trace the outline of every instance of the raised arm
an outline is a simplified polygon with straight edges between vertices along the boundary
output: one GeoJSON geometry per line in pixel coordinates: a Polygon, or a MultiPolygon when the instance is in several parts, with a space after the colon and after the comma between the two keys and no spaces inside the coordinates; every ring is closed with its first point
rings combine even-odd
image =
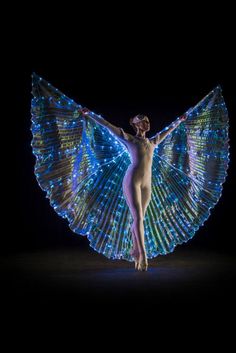
{"type": "Polygon", "coordinates": [[[100,116],[92,112],[86,108],[84,108],[80,110],[80,114],[82,112],[83,115],[87,116],[95,121],[101,125],[105,127],[117,137],[122,139],[123,140],[129,140],[130,138],[129,134],[125,132],[124,131],[122,128],[117,127],[106,120],[100,116]]]}
{"type": "Polygon", "coordinates": [[[187,119],[187,115],[185,114],[178,118],[168,126],[161,131],[159,132],[151,138],[149,139],[153,141],[153,143],[157,145],[158,144],[164,140],[167,136],[179,126],[179,124],[187,119]]]}

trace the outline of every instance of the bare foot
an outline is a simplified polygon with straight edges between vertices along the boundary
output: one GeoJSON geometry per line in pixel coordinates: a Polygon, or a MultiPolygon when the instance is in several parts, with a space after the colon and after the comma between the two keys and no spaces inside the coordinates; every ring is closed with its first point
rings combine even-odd
{"type": "Polygon", "coordinates": [[[144,255],[140,255],[138,263],[137,268],[139,271],[147,271],[148,267],[148,263],[147,259],[146,254],[142,254],[144,255]]]}

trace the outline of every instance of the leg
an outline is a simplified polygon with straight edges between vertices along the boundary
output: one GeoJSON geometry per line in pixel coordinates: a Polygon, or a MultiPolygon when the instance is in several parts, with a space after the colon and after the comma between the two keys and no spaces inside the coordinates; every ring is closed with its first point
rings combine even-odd
{"type": "Polygon", "coordinates": [[[131,228],[133,239],[135,239],[134,244],[134,249],[139,251],[137,252],[142,255],[145,256],[144,237],[143,216],[142,207],[141,190],[140,185],[139,183],[134,183],[133,181],[129,182],[126,181],[123,185],[123,191],[128,205],[134,221],[131,228]],[[135,249],[136,245],[138,247],[135,249]]]}
{"type": "Polygon", "coordinates": [[[147,208],[151,199],[151,186],[146,186],[141,188],[141,199],[143,215],[143,219],[145,217],[146,211],[147,208]]]}
{"type": "Polygon", "coordinates": [[[130,251],[130,255],[134,257],[134,258],[138,258],[139,256],[139,251],[138,242],[135,234],[134,223],[133,223],[131,227],[132,238],[133,244],[132,250],[130,251]]]}
{"type": "MultiPolygon", "coordinates": [[[[139,251],[137,239],[135,234],[134,223],[133,223],[131,227],[131,231],[133,244],[132,248],[130,252],[130,255],[136,259],[139,257],[139,251]]],[[[123,184],[123,193],[130,211],[131,211],[131,205],[129,200],[130,200],[129,194],[126,194],[127,181],[126,184],[123,184]]]]}
{"type": "MultiPolygon", "coordinates": [[[[141,190],[141,200],[143,217],[143,221],[144,223],[144,218],[146,211],[148,205],[151,199],[151,186],[147,186],[143,187],[142,185],[141,190]]],[[[139,270],[147,270],[148,266],[148,263],[146,255],[146,249],[143,254],[142,252],[140,255],[138,267],[139,270]]],[[[144,249],[145,249],[145,245],[143,244],[144,249]]],[[[144,229],[144,224],[143,227],[144,229]]],[[[143,233],[144,235],[144,230],[143,233]]],[[[143,241],[144,243],[144,238],[143,241]]]]}

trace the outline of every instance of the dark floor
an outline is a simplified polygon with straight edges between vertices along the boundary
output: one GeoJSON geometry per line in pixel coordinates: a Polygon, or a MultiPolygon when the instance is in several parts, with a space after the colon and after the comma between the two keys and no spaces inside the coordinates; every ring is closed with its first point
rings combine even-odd
{"type": "Polygon", "coordinates": [[[56,341],[60,346],[63,338],[67,347],[73,337],[79,346],[84,338],[87,345],[102,343],[109,333],[119,347],[125,344],[127,337],[133,342],[132,330],[136,328],[136,344],[141,339],[145,340],[145,344],[153,342],[158,348],[160,343],[180,345],[182,351],[184,346],[189,350],[189,337],[192,337],[192,344],[199,345],[199,350],[206,346],[206,341],[219,347],[220,341],[224,346],[234,335],[232,322],[235,316],[235,293],[233,284],[235,279],[236,268],[233,256],[214,252],[184,249],[180,247],[171,254],[151,260],[148,272],[136,272],[130,262],[109,260],[89,248],[84,250],[73,247],[23,252],[3,256],[1,262],[1,317],[5,332],[3,336],[7,339],[7,345],[22,342],[30,342],[30,337],[35,337],[32,347],[50,339],[54,347],[56,341]],[[85,339],[88,331],[91,338],[85,339]]]}
{"type": "Polygon", "coordinates": [[[235,260],[232,256],[213,252],[208,252],[197,250],[176,249],[173,253],[166,256],[161,256],[149,261],[149,267],[148,272],[138,272],[134,270],[133,263],[125,261],[110,260],[91,250],[81,250],[77,248],[63,248],[65,249],[44,250],[6,255],[2,257],[1,272],[2,283],[4,282],[2,293],[6,299],[12,298],[14,302],[31,301],[36,300],[40,302],[81,300],[85,302],[113,301],[126,302],[130,300],[138,302],[141,298],[145,304],[156,303],[174,304],[189,303],[211,303],[216,302],[233,303],[235,294],[233,286],[236,272],[235,260]]]}

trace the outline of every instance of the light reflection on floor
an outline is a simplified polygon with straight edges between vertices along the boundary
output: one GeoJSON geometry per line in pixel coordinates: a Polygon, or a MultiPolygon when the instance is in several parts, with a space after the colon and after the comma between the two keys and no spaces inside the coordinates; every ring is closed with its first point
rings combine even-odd
{"type": "Polygon", "coordinates": [[[160,296],[166,300],[173,299],[180,301],[187,298],[191,300],[225,296],[227,292],[231,296],[233,292],[232,288],[235,277],[235,263],[232,257],[220,254],[198,251],[185,251],[179,250],[169,255],[150,260],[148,272],[140,272],[134,269],[134,264],[130,262],[110,260],[96,253],[72,248],[22,253],[8,256],[3,260],[1,268],[2,277],[6,283],[5,288],[6,294],[18,297],[57,299],[82,297],[91,299],[98,298],[124,297],[141,295],[151,298],[160,296]]]}

